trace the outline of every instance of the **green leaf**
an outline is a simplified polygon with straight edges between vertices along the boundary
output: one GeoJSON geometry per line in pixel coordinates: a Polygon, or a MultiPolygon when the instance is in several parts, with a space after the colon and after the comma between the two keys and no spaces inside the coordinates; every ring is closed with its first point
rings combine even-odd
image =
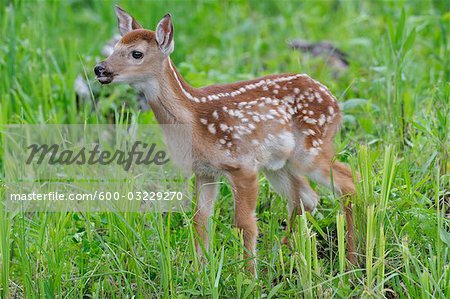
{"type": "Polygon", "coordinates": [[[405,53],[409,51],[412,47],[415,41],[416,33],[415,29],[413,29],[409,34],[407,38],[404,43],[403,48],[403,52],[405,53]]]}
{"type": "Polygon", "coordinates": [[[356,119],[353,115],[345,114],[343,116],[343,121],[345,124],[349,124],[354,125],[356,124],[356,119]]]}
{"type": "Polygon", "coordinates": [[[283,282],[281,282],[281,283],[272,288],[272,289],[269,293],[267,298],[270,299],[275,296],[278,292],[279,289],[283,286],[283,282]]]}
{"type": "Polygon", "coordinates": [[[406,120],[408,121],[412,118],[414,111],[414,102],[412,98],[410,93],[406,91],[403,95],[404,111],[406,120]]]}
{"type": "Polygon", "coordinates": [[[402,11],[400,21],[397,26],[395,36],[395,43],[398,48],[400,45],[401,40],[402,42],[405,26],[406,20],[405,11],[403,8],[402,11]]]}
{"type": "Polygon", "coordinates": [[[321,228],[319,224],[315,219],[310,213],[306,213],[306,215],[308,219],[313,225],[324,240],[327,240],[327,236],[321,228]]]}
{"type": "Polygon", "coordinates": [[[243,298],[248,298],[252,293],[256,285],[256,281],[254,279],[249,285],[244,294],[243,298]]]}
{"type": "Polygon", "coordinates": [[[343,111],[346,111],[351,110],[357,108],[364,108],[368,106],[370,106],[373,110],[378,111],[379,111],[379,107],[371,102],[370,100],[366,99],[359,98],[355,98],[353,99],[349,99],[345,101],[340,103],[340,106],[343,111]]]}
{"type": "Polygon", "coordinates": [[[341,109],[345,111],[348,110],[363,106],[368,105],[366,104],[370,101],[366,99],[357,98],[353,98],[355,99],[349,99],[343,102],[341,102],[341,109]]]}
{"type": "Polygon", "coordinates": [[[441,241],[445,243],[449,246],[450,246],[450,233],[446,231],[446,230],[441,227],[440,229],[439,227],[439,234],[441,241]]]}

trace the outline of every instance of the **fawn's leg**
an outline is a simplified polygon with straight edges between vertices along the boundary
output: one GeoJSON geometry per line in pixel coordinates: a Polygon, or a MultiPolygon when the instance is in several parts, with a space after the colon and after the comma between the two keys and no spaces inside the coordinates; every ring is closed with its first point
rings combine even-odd
{"type": "Polygon", "coordinates": [[[250,258],[248,265],[249,270],[254,274],[256,273],[256,243],[258,231],[255,213],[257,201],[258,189],[258,173],[255,171],[237,170],[230,173],[229,175],[233,190],[235,205],[235,223],[238,229],[242,231],[244,243],[246,250],[244,254],[245,259],[250,258]]]}
{"type": "MultiPolygon", "coordinates": [[[[311,187],[307,179],[303,176],[293,173],[285,167],[283,169],[275,171],[265,171],[265,175],[272,186],[279,194],[287,199],[287,208],[289,223],[287,227],[291,233],[293,225],[293,221],[296,215],[301,215],[302,211],[302,206],[307,211],[312,212],[318,203],[319,198],[315,191],[311,187]]],[[[288,239],[284,236],[281,242],[288,245],[288,239]]]]}
{"type": "Polygon", "coordinates": [[[355,254],[354,235],[353,213],[352,212],[351,198],[356,192],[352,174],[349,166],[339,162],[332,162],[331,169],[330,168],[330,164],[326,163],[317,163],[322,166],[318,169],[313,171],[311,177],[318,182],[326,186],[331,187],[341,195],[343,195],[346,199],[343,206],[345,212],[347,227],[347,245],[348,247],[347,258],[352,264],[356,264],[357,259],[355,254]]]}
{"type": "Polygon", "coordinates": [[[336,178],[334,180],[339,187],[342,195],[344,195],[346,199],[343,203],[343,208],[345,212],[346,221],[347,225],[347,240],[348,252],[347,257],[351,264],[357,264],[357,258],[355,253],[354,234],[354,228],[352,206],[351,197],[355,195],[356,191],[352,174],[349,166],[339,162],[333,162],[333,174],[336,178]]]}
{"type": "Polygon", "coordinates": [[[204,253],[202,248],[202,244],[206,254],[209,250],[209,243],[208,220],[212,214],[214,209],[214,203],[216,199],[217,195],[217,184],[214,177],[210,177],[198,175],[196,175],[195,184],[195,189],[197,201],[196,208],[194,216],[194,225],[197,233],[200,239],[201,245],[195,237],[195,243],[198,256],[202,257],[204,253]]]}

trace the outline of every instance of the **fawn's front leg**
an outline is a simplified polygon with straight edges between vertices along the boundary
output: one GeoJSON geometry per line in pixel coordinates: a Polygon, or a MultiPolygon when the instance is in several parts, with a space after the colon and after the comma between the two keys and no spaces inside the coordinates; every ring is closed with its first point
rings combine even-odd
{"type": "Polygon", "coordinates": [[[197,253],[200,258],[209,251],[209,243],[208,220],[212,214],[214,209],[214,203],[216,199],[217,195],[217,184],[214,177],[203,176],[201,175],[196,175],[195,182],[195,189],[197,201],[196,206],[194,217],[194,225],[201,242],[201,245],[197,239],[195,239],[197,253]],[[202,244],[205,251],[203,253],[202,244]]]}
{"type": "Polygon", "coordinates": [[[257,202],[258,188],[258,176],[257,172],[253,171],[237,170],[230,173],[230,180],[232,184],[235,204],[235,223],[238,229],[242,231],[244,243],[246,250],[244,254],[245,259],[250,258],[248,265],[250,271],[254,274],[256,273],[256,241],[258,232],[255,211],[257,202]]]}

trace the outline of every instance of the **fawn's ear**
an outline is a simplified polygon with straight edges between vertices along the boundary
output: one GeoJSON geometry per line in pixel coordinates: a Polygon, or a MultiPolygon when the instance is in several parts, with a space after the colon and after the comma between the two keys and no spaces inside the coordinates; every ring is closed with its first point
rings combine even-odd
{"type": "Polygon", "coordinates": [[[141,29],[142,27],[135,19],[124,10],[116,4],[115,8],[115,12],[118,20],[118,26],[120,34],[123,36],[129,32],[136,29],[141,29]]]}
{"type": "Polygon", "coordinates": [[[166,14],[161,20],[158,24],[156,30],[156,40],[158,44],[160,50],[166,55],[170,55],[174,49],[173,30],[174,32],[173,26],[172,19],[170,14],[166,14]]]}

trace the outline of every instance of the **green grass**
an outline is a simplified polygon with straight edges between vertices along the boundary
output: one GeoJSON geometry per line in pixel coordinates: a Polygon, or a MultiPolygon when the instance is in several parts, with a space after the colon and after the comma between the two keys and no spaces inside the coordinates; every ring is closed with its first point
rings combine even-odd
{"type": "MultiPolygon", "coordinates": [[[[174,18],[176,47],[172,57],[187,81],[196,86],[233,81],[279,72],[304,72],[327,85],[344,105],[345,123],[336,140],[337,158],[348,163],[361,174],[354,210],[360,265],[347,269],[345,262],[345,231],[339,200],[329,191],[315,186],[321,193],[321,203],[314,217],[303,215],[296,222],[296,233],[291,239],[291,249],[279,244],[284,233],[281,224],[286,217],[285,201],[270,189],[266,180],[261,177],[257,212],[260,232],[258,246],[258,279],[243,271],[243,251],[239,234],[233,227],[233,205],[230,187],[223,183],[211,223],[211,249],[205,267],[196,259],[192,213],[12,213],[5,210],[4,202],[0,202],[0,297],[94,298],[99,297],[135,298],[162,297],[224,297],[255,298],[304,297],[308,298],[351,297],[450,298],[449,234],[450,168],[449,154],[450,140],[450,4],[447,0],[437,1],[254,1],[228,2],[162,2],[120,1],[121,5],[148,28],[153,28],[166,12],[171,12],[174,18]],[[349,54],[350,68],[335,78],[323,58],[312,58],[290,49],[285,42],[294,38],[331,41],[349,54]]],[[[77,106],[73,85],[76,75],[84,73],[93,79],[93,67],[103,45],[117,29],[111,1],[0,1],[0,3],[0,124],[109,123],[112,113],[121,118],[134,117],[138,123],[154,123],[152,112],[138,112],[132,96],[126,96],[126,110],[122,100],[125,94],[132,95],[126,87],[102,87],[93,113],[91,102],[77,106]]],[[[4,199],[5,188],[2,183],[0,195],[4,199]]]]}

